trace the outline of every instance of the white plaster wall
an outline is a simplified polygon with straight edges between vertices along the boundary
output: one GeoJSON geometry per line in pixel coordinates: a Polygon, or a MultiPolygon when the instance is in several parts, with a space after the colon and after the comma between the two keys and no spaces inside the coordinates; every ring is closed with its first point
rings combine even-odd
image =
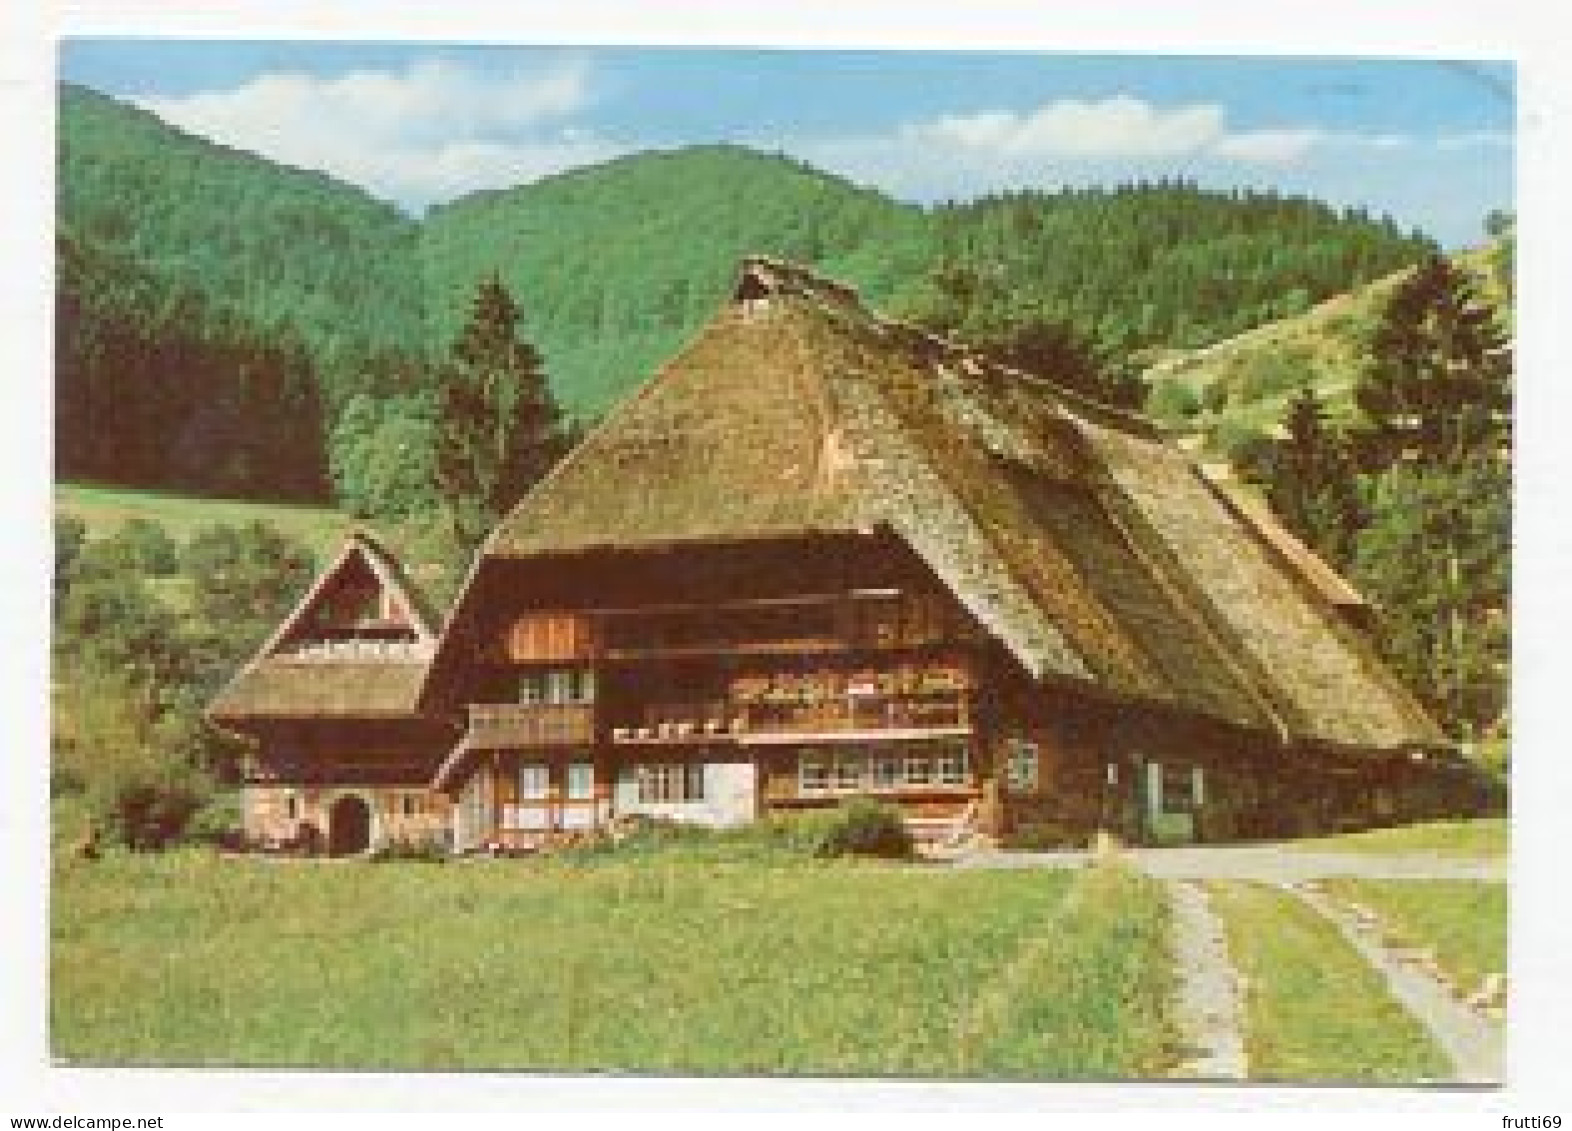
{"type": "Polygon", "coordinates": [[[616,815],[639,814],[719,827],[741,824],[753,819],[756,813],[757,770],[753,762],[713,762],[705,764],[705,800],[685,803],[639,803],[634,766],[623,766],[619,770],[614,791],[614,811],[616,815]]]}

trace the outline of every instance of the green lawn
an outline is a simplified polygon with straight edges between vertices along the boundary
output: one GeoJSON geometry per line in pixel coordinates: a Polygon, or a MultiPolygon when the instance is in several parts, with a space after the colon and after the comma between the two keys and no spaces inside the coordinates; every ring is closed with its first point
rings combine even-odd
{"type": "Polygon", "coordinates": [[[1391,930],[1399,944],[1432,948],[1437,962],[1459,988],[1473,993],[1487,974],[1507,972],[1508,893],[1506,884],[1452,880],[1418,880],[1388,881],[1337,879],[1324,881],[1323,886],[1337,897],[1354,900],[1376,912],[1391,930]]]}
{"type": "Polygon", "coordinates": [[[54,507],[57,514],[77,516],[85,523],[90,537],[107,537],[129,518],[140,517],[156,521],[176,540],[184,543],[197,528],[218,523],[238,524],[260,519],[278,527],[282,532],[310,547],[320,560],[335,552],[354,523],[345,514],[325,507],[201,498],[137,489],[58,483],[54,488],[54,507]]]}
{"type": "Polygon", "coordinates": [[[1164,900],[1154,883],[1125,872],[956,872],[918,866],[701,862],[657,855],[637,861],[508,861],[447,864],[238,860],[185,851],[164,856],[58,861],[53,878],[50,1004],[52,1052],[73,1062],[399,1069],[616,1070],[656,1073],[777,1073],[1047,1078],[1137,1078],[1160,1075],[1171,1061],[1164,900]]]}
{"type": "Polygon", "coordinates": [[[1251,1079],[1334,1083],[1414,1082],[1447,1077],[1451,1066],[1423,1029],[1389,994],[1382,980],[1330,923],[1291,894],[1256,884],[1225,882],[1210,885],[1215,907],[1224,920],[1231,957],[1246,982],[1246,1045],[1251,1079]]]}
{"type": "Polygon", "coordinates": [[[1507,818],[1477,818],[1471,819],[1427,822],[1340,835],[1299,840],[1286,844],[1290,849],[1322,852],[1331,851],[1389,855],[1428,854],[1456,857],[1504,858],[1508,854],[1509,828],[1507,818]]]}

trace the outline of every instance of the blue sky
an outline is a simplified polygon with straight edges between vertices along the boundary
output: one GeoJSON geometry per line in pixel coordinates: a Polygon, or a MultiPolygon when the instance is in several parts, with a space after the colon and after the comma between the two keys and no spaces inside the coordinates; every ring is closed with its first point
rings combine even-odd
{"type": "Polygon", "coordinates": [[[1513,204],[1514,80],[1507,63],[970,52],[466,47],[449,45],[74,39],[61,47],[60,76],[140,104],[182,128],[282,161],[331,173],[413,210],[477,189],[504,186],[640,149],[723,140],[783,151],[910,201],[960,199],[1001,188],[1101,184],[1180,174],[1214,187],[1269,187],[1372,209],[1457,247],[1478,241],[1485,212],[1513,204]]]}

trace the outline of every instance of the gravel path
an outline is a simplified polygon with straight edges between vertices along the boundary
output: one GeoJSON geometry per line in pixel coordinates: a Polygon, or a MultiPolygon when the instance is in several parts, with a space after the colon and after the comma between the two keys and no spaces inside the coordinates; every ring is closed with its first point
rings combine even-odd
{"type": "Polygon", "coordinates": [[[1224,928],[1212,909],[1205,889],[1194,881],[1168,881],[1167,885],[1173,913],[1173,941],[1175,965],[1179,980],[1176,1015],[1188,1057],[1171,1073],[1175,1078],[1209,1080],[1241,1080],[1247,1077],[1247,1059],[1243,1034],[1242,994],[1238,973],[1230,960],[1224,928]]]}
{"type": "Polygon", "coordinates": [[[1386,945],[1379,921],[1369,916],[1357,916],[1312,884],[1283,885],[1336,925],[1356,950],[1384,977],[1393,996],[1426,1027],[1453,1064],[1455,1083],[1494,1084],[1502,1082],[1504,1038],[1503,1028],[1457,1000],[1442,977],[1433,968],[1426,954],[1400,950],[1386,945]]]}

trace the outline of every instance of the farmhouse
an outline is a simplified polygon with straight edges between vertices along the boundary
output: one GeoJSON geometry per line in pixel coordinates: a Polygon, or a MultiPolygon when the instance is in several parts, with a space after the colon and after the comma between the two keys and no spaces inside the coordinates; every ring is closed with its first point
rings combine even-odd
{"type": "Polygon", "coordinates": [[[1389,814],[1447,742],[1365,639],[1363,600],[1261,509],[1212,480],[1141,417],[1109,408],[866,309],[851,289],[784,262],[746,259],[731,302],[501,521],[482,549],[439,637],[385,552],[358,538],[212,710],[216,719],[259,738],[247,805],[253,827],[288,833],[281,819],[315,821],[338,846],[439,824],[454,850],[535,843],[555,831],[591,828],[631,812],[725,824],[870,794],[896,801],[917,825],[962,822],[991,833],[1031,824],[1078,835],[1102,826],[1151,842],[1306,831],[1389,814]],[[359,797],[371,816],[369,835],[348,797],[359,797]]]}

